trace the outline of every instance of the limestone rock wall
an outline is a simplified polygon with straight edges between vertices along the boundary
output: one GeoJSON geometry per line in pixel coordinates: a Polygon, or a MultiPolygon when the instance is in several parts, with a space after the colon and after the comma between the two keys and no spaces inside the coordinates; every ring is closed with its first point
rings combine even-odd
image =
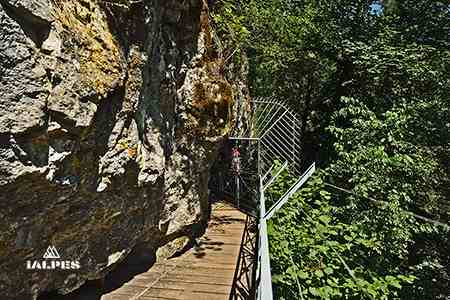
{"type": "Polygon", "coordinates": [[[88,280],[101,278],[138,245],[152,252],[181,236],[199,234],[208,216],[208,186],[209,170],[222,140],[229,132],[234,114],[236,87],[225,79],[220,57],[213,49],[206,0],[149,0],[141,1],[119,0],[0,0],[0,299],[33,299],[45,291],[71,292],[88,280]],[[55,246],[64,260],[80,260],[81,269],[49,271],[26,270],[25,260],[40,259],[49,245],[55,246]]]}

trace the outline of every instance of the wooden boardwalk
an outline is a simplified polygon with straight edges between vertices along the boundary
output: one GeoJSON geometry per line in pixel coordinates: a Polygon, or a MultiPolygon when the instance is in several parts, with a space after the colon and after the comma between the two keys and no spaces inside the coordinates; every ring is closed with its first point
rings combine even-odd
{"type": "Polygon", "coordinates": [[[219,204],[213,209],[210,224],[205,235],[200,240],[198,245],[178,257],[159,262],[147,271],[137,275],[120,287],[106,294],[100,296],[100,300],[135,300],[172,299],[207,300],[228,300],[230,292],[240,248],[241,239],[245,224],[245,215],[230,206],[219,204]]]}

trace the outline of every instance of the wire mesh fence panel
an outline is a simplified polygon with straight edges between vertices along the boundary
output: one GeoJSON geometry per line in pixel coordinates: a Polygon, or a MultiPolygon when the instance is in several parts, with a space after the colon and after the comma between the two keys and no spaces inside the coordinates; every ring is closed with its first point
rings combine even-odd
{"type": "MultiPolygon", "coordinates": [[[[249,299],[242,296],[246,294],[259,299],[272,299],[272,292],[269,254],[268,250],[267,219],[279,209],[300,187],[314,171],[314,164],[303,174],[302,169],[300,123],[296,115],[282,100],[274,98],[257,98],[252,101],[252,114],[245,131],[239,128],[235,130],[236,135],[229,138],[227,159],[229,163],[223,171],[222,190],[228,201],[247,214],[256,217],[258,228],[258,238],[254,240],[255,248],[253,259],[255,263],[250,277],[242,276],[238,278],[252,278],[252,280],[237,280],[234,290],[236,297],[232,299],[249,299]],[[298,180],[283,185],[278,191],[278,197],[265,202],[264,190],[269,188],[284,172],[288,172],[298,180]]],[[[243,124],[242,120],[238,120],[237,124],[243,124]]],[[[244,265],[240,270],[247,270],[244,265]]],[[[247,263],[248,259],[240,261],[247,263]]]]}

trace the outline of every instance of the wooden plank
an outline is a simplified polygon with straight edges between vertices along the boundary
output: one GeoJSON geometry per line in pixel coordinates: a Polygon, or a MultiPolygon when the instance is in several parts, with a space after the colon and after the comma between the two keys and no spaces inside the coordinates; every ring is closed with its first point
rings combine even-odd
{"type": "Polygon", "coordinates": [[[232,284],[245,223],[245,215],[230,206],[222,205],[213,209],[210,225],[205,234],[200,240],[199,246],[195,247],[179,257],[158,262],[146,272],[137,275],[123,286],[107,295],[101,300],[122,300],[126,299],[141,300],[153,300],[157,299],[176,300],[228,300],[232,284]]]}
{"type": "Polygon", "coordinates": [[[175,270],[171,272],[171,274],[178,275],[200,276],[207,274],[207,276],[211,277],[215,277],[227,279],[233,276],[234,274],[234,270],[230,271],[230,270],[223,271],[219,273],[218,272],[210,273],[212,272],[207,272],[211,270],[208,268],[176,268],[175,270]]]}
{"type": "Polygon", "coordinates": [[[136,286],[131,286],[126,284],[122,286],[115,290],[110,293],[111,294],[125,295],[132,296],[140,293],[146,290],[146,287],[136,286]]]}
{"type": "Polygon", "coordinates": [[[139,298],[139,300],[161,299],[185,300],[228,300],[229,298],[228,293],[201,292],[194,292],[196,291],[189,292],[182,290],[163,288],[164,289],[155,288],[139,298]]]}
{"type": "Polygon", "coordinates": [[[151,288],[169,289],[173,289],[182,290],[186,292],[202,292],[211,293],[228,294],[230,286],[225,284],[201,283],[195,282],[196,283],[190,282],[186,282],[174,281],[170,279],[166,279],[158,282],[151,288]]]}
{"type": "Polygon", "coordinates": [[[179,282],[190,283],[221,284],[231,286],[232,282],[232,277],[231,280],[229,274],[225,274],[225,276],[209,276],[204,274],[204,273],[197,274],[196,273],[194,277],[192,274],[175,273],[171,273],[170,276],[170,280],[176,281],[179,282]]]}

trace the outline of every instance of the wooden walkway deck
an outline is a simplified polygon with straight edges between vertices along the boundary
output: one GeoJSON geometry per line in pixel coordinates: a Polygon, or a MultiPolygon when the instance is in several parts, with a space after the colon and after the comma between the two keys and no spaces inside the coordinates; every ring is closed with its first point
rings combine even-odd
{"type": "Polygon", "coordinates": [[[245,224],[245,215],[230,206],[219,204],[213,209],[210,224],[205,235],[200,240],[199,245],[180,256],[156,263],[152,268],[145,272],[137,275],[117,289],[101,296],[100,300],[143,300],[166,299],[213,300],[228,300],[240,248],[241,239],[245,224]]]}

